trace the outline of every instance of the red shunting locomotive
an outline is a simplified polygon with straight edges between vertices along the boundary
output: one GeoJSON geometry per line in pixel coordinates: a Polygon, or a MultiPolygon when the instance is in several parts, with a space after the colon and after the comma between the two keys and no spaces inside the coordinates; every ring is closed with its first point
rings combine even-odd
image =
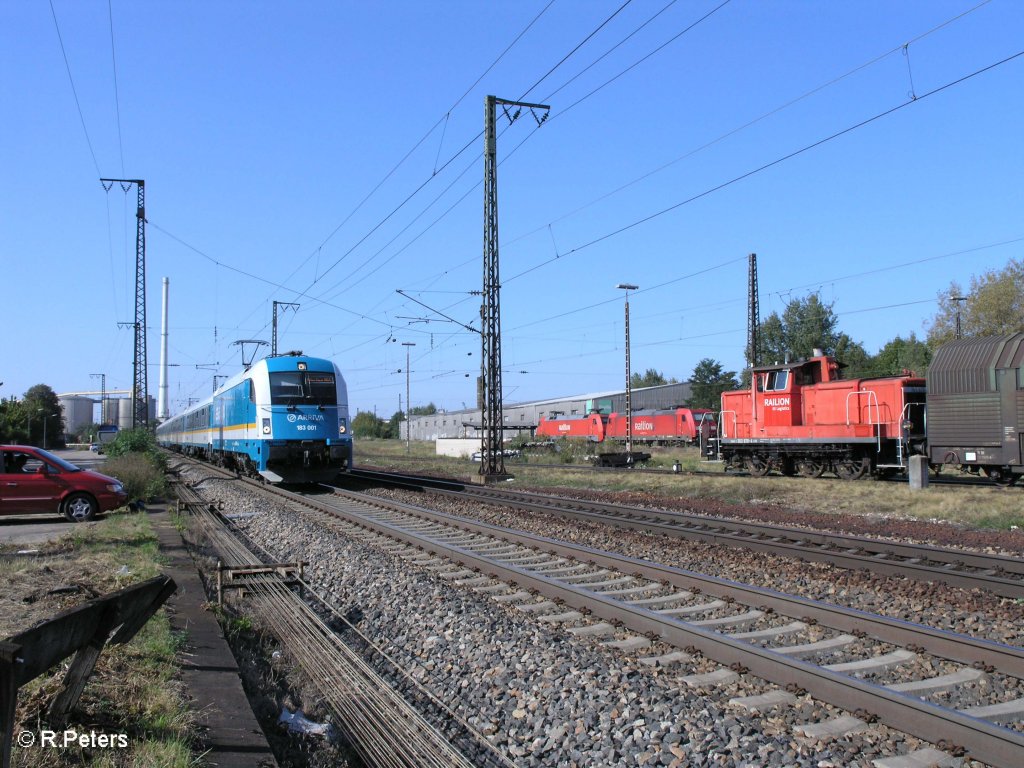
{"type": "Polygon", "coordinates": [[[725,461],[726,469],[745,470],[758,477],[774,470],[786,475],[817,477],[828,471],[844,479],[858,479],[870,473],[884,475],[904,470],[911,455],[925,451],[925,379],[911,375],[877,378],[839,379],[840,363],[816,350],[815,356],[799,362],[753,367],[750,388],[722,393],[717,446],[720,458],[725,461]]]}

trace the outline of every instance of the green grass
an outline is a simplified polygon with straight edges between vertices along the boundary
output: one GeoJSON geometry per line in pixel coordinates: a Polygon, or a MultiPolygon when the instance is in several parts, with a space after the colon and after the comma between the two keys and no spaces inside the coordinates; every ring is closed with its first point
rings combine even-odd
{"type": "MultiPolygon", "coordinates": [[[[613,492],[636,492],[673,498],[741,505],[769,505],[794,510],[874,516],[886,516],[946,521],[970,527],[997,530],[1024,529],[1024,488],[930,486],[926,491],[911,491],[906,483],[878,482],[868,479],[846,483],[831,479],[812,480],[803,478],[724,476],[720,464],[701,461],[697,448],[644,448],[653,454],[650,466],[668,468],[678,460],[684,470],[701,474],[655,474],[620,472],[573,471],[570,465],[550,470],[536,465],[558,463],[557,454],[528,454],[525,461],[506,460],[506,469],[515,476],[514,487],[573,488],[613,492]]],[[[371,464],[401,471],[432,473],[468,479],[477,474],[479,465],[467,460],[435,456],[432,442],[413,442],[408,456],[403,442],[392,440],[356,441],[356,466],[371,464]]],[[[589,448],[594,454],[601,448],[589,448]]]]}

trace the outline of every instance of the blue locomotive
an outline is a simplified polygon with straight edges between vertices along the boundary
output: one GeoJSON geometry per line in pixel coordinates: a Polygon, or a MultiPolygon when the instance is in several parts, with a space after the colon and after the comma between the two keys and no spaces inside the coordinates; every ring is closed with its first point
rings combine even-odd
{"type": "Polygon", "coordinates": [[[332,361],[305,356],[299,352],[262,359],[227,381],[210,397],[160,425],[156,430],[157,443],[161,446],[276,483],[287,482],[325,482],[351,467],[353,448],[349,425],[347,389],[340,371],[332,361]]]}

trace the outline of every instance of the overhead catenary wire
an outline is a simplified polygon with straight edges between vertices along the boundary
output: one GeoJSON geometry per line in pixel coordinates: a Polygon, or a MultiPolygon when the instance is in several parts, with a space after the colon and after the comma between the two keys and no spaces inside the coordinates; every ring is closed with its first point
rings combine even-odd
{"type": "Polygon", "coordinates": [[[67,74],[72,91],[83,132],[96,173],[97,177],[103,177],[93,146],[86,123],[72,74],[70,64],[64,44],[53,3],[53,0],[49,0],[50,7],[52,16],[67,74]]]}
{"type": "MultiPolygon", "coordinates": [[[[784,110],[837,83],[901,50],[904,46],[922,40],[949,25],[986,5],[990,0],[985,1],[917,35],[906,43],[896,46],[860,65],[822,84],[738,127],[733,129],[671,161],[569,212],[536,229],[502,244],[506,247],[545,228],[551,229],[551,225],[578,213],[677,163],[730,137],[784,110]]],[[[555,113],[551,119],[555,119],[619,78],[623,74],[658,52],[722,8],[727,3],[722,3],[663,44],[634,63],[568,107],[555,113]]],[[[426,228],[384,262],[385,265],[409,247],[446,216],[474,190],[481,186],[478,182],[426,228]]],[[[512,156],[537,130],[533,129],[502,161],[512,156]]],[[[475,257],[449,268],[442,275],[476,261],[475,257]]],[[[627,36],[626,40],[666,9],[668,5],[627,36]]],[[[558,252],[556,247],[555,258],[543,263],[547,265],[567,254],[558,252]]],[[[523,272],[508,279],[513,279],[527,273],[523,272]]],[[[557,93],[564,85],[554,92],[557,93]]],[[[550,100],[551,94],[545,100],[550,100]]]]}
{"type": "Polygon", "coordinates": [[[509,282],[555,261],[605,241],[742,181],[826,144],[906,108],[1013,61],[1024,55],[1024,49],[1000,60],[923,93],[829,135],[680,201],[601,235],[573,248],[556,258],[545,260],[509,278],[504,282],[509,282]]]}
{"type": "MultiPolygon", "coordinates": [[[[446,126],[451,113],[537,22],[553,4],[555,0],[551,0],[516,36],[474,82],[445,112],[414,145],[385,175],[355,207],[328,235],[317,247],[292,273],[288,279],[295,275],[314,255],[319,255],[322,249],[363,206],[394,174],[440,125],[446,126]]],[[[369,232],[322,273],[318,272],[313,282],[298,295],[303,296],[323,277],[349,255],[352,251],[410,201],[426,185],[479,139],[482,130],[466,143],[439,168],[435,159],[433,172],[396,207],[389,213],[369,232]]]]}
{"type": "Polygon", "coordinates": [[[116,55],[116,48],[114,38],[114,27],[112,9],[112,0],[108,0],[108,12],[111,46],[111,56],[114,88],[115,106],[119,152],[121,172],[122,177],[126,176],[125,171],[122,129],[116,55]]]}
{"type": "MultiPolygon", "coordinates": [[[[762,167],[750,173],[754,173],[764,169],[789,157],[793,157],[797,154],[793,154],[795,155],[788,156],[785,158],[780,159],[775,161],[773,161],[773,163],[766,166],[762,166],[762,167]]],[[[722,188],[722,186],[729,184],[727,183],[732,183],[743,177],[737,177],[737,179],[733,179],[732,181],[728,182],[727,182],[721,186],[717,187],[715,187],[715,189],[722,188]]],[[[660,211],[653,215],[661,215],[668,212],[668,210],[672,210],[673,209],[669,209],[664,211],[660,211]]],[[[821,141],[830,140],[830,138],[834,138],[838,136],[843,134],[841,133],[823,140],[821,141]]],[[[678,205],[683,205],[688,202],[692,202],[692,198],[690,201],[685,201],[672,208],[678,207],[678,205]]],[[[913,100],[919,100],[924,97],[919,95],[916,99],[910,99],[913,100]]],[[[865,121],[865,122],[853,127],[859,127],[859,125],[864,125],[868,122],[871,122],[869,121],[865,121]]],[[[586,247],[593,244],[593,242],[586,244],[582,247],[586,247]]],[[[802,152],[806,151],[809,147],[805,147],[803,151],[800,152],[802,152]]],[[[938,91],[933,91],[930,93],[925,95],[932,95],[930,94],[938,91]]],[[[572,251],[568,251],[567,253],[572,253],[572,251]]],[[[616,232],[612,232],[612,234],[617,233],[617,231],[616,232]]],[[[572,249],[574,250],[578,250],[580,247],[578,247],[578,249],[572,249]]],[[[566,254],[561,254],[562,257],[566,254]]],[[[873,119],[878,119],[878,115],[877,117],[873,119]]],[[[852,130],[852,128],[850,129],[846,129],[848,130],[852,130]]],[[[815,145],[817,144],[813,144],[811,146],[815,145]]],[[[704,195],[708,194],[710,193],[704,193],[706,194],[704,195]]],[[[897,109],[901,109],[899,108],[894,108],[897,109]]],[[[623,230],[618,230],[618,231],[622,231],[623,230]]],[[[747,174],[745,175],[749,175],[751,174],[747,174]]],[[[976,6],[979,7],[981,6],[976,6]]]]}
{"type": "MultiPolygon", "coordinates": [[[[478,141],[483,134],[482,129],[445,162],[441,169],[437,169],[408,195],[368,232],[347,250],[308,286],[300,295],[304,296],[316,283],[348,257],[357,248],[397,213],[436,177],[438,170],[442,170],[448,166],[471,146],[478,141]]],[[[527,94],[549,77],[563,64],[626,7],[633,0],[627,0],[604,20],[556,64],[552,67],[529,88],[518,100],[523,100],[527,94]]],[[[473,188],[479,187],[479,181],[473,188]]],[[[465,98],[465,94],[459,99],[465,98]]]]}

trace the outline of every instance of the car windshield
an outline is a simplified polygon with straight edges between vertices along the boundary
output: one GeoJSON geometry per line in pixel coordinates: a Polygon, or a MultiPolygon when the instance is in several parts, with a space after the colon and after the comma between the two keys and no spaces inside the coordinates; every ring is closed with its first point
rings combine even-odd
{"type": "Polygon", "coordinates": [[[81,471],[81,468],[47,451],[40,449],[36,449],[36,453],[42,458],[51,463],[56,465],[66,472],[70,472],[81,471]]]}
{"type": "Polygon", "coordinates": [[[282,405],[312,404],[325,406],[337,404],[337,391],[334,373],[294,371],[292,372],[273,372],[269,373],[271,392],[271,404],[282,405]]]}

